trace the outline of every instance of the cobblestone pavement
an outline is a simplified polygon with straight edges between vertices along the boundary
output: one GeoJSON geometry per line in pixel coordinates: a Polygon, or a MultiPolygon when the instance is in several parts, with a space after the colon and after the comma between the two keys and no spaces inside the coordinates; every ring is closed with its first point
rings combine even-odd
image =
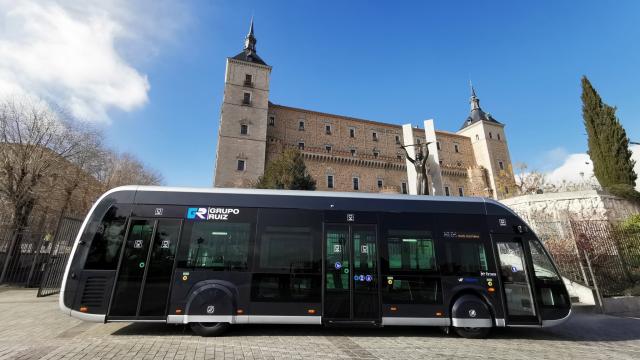
{"type": "Polygon", "coordinates": [[[445,335],[437,329],[413,327],[370,329],[329,329],[316,326],[247,325],[234,327],[226,336],[217,338],[204,338],[194,335],[187,327],[159,324],[137,324],[121,323],[99,324],[82,322],[64,315],[58,310],[57,295],[38,299],[34,290],[0,289],[0,359],[154,359],[326,359],[399,359],[454,358],[523,359],[537,358],[570,359],[640,359],[640,319],[578,313],[564,325],[550,329],[497,329],[490,339],[478,340],[462,339],[452,335],[445,335]]]}

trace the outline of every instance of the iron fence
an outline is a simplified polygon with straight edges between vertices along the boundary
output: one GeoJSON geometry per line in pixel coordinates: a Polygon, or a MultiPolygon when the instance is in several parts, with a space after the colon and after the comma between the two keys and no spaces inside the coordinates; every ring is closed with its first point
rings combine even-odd
{"type": "Polygon", "coordinates": [[[593,287],[597,286],[600,293],[604,296],[610,296],[623,295],[625,291],[640,282],[640,234],[623,230],[616,225],[604,220],[596,220],[536,221],[536,219],[527,219],[530,225],[543,242],[555,261],[562,275],[572,281],[593,287]]]}
{"type": "Polygon", "coordinates": [[[65,268],[66,263],[70,255],[74,242],[74,240],[80,229],[81,224],[81,220],[69,218],[63,218],[58,227],[51,251],[48,255],[44,268],[43,276],[39,288],[37,295],[39,297],[51,295],[59,293],[65,268]]]}
{"type": "MultiPolygon", "coordinates": [[[[34,232],[27,230],[17,232],[12,230],[10,226],[0,226],[0,284],[6,284],[14,286],[35,287],[40,287],[44,280],[46,285],[58,276],[61,277],[64,265],[60,265],[60,262],[65,262],[71,249],[75,235],[79,229],[80,220],[68,218],[61,218],[58,225],[57,235],[43,232],[34,232]]],[[[47,286],[42,294],[46,294],[48,290],[51,286],[47,286]]]]}

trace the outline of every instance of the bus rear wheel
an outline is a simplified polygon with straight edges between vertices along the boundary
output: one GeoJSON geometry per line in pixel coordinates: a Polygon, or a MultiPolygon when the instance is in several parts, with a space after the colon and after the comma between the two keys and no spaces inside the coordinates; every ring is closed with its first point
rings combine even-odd
{"type": "Polygon", "coordinates": [[[205,337],[210,337],[219,336],[223,334],[227,331],[231,324],[222,322],[212,323],[204,323],[200,322],[198,323],[190,323],[192,331],[198,335],[205,337]]]}
{"type": "Polygon", "coordinates": [[[478,328],[468,327],[455,327],[454,330],[460,337],[474,339],[479,339],[486,338],[489,334],[492,328],[486,327],[478,328]]]}

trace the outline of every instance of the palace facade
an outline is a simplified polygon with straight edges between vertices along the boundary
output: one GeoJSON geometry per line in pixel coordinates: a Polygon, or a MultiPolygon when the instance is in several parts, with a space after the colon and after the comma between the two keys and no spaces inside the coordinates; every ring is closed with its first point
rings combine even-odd
{"type": "Polygon", "coordinates": [[[408,132],[399,125],[367,120],[276,104],[269,100],[271,66],[257,55],[253,20],[242,51],[234,57],[227,58],[224,94],[218,133],[214,187],[252,187],[264,172],[266,166],[287,147],[296,147],[303,154],[307,168],[317,183],[317,190],[401,193],[410,192],[407,167],[411,167],[399,145],[429,142],[429,181],[432,194],[452,196],[480,196],[498,198],[510,197],[516,189],[504,125],[482,110],[475,89],[471,88],[470,113],[457,132],[435,130],[432,120],[425,121],[425,128],[412,127],[408,132]]]}

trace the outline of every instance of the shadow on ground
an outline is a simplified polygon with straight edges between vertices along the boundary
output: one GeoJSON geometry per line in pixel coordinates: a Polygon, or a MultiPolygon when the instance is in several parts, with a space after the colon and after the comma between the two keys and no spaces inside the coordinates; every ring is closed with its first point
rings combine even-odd
{"type": "MultiPolygon", "coordinates": [[[[498,339],[519,339],[557,341],[623,341],[640,339],[640,320],[593,314],[575,314],[570,320],[563,324],[553,328],[497,328],[492,331],[491,338],[498,339]]],[[[432,327],[394,327],[372,328],[342,328],[305,325],[235,325],[224,335],[230,337],[277,336],[334,336],[363,337],[447,337],[456,335],[446,335],[440,328],[432,327]]],[[[115,336],[195,336],[188,326],[151,323],[133,323],[112,333],[115,336]]]]}

